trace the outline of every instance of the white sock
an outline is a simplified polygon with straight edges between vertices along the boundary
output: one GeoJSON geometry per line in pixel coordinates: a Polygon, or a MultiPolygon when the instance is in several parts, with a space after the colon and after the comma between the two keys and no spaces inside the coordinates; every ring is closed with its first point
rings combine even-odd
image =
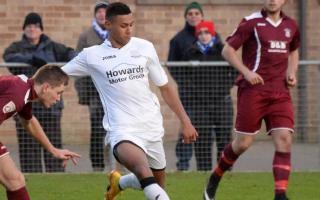
{"type": "Polygon", "coordinates": [[[145,195],[148,200],[170,200],[167,194],[158,184],[154,183],[153,184],[146,186],[143,190],[145,195]]]}
{"type": "Polygon", "coordinates": [[[136,176],[132,173],[120,177],[119,184],[120,188],[124,190],[124,189],[129,188],[141,190],[142,189],[139,181],[136,176]]]}

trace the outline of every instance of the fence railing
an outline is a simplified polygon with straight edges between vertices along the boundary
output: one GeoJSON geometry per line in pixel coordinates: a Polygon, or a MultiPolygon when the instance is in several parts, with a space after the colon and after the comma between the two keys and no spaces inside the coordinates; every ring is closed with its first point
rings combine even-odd
{"type": "MultiPolygon", "coordinates": [[[[161,62],[168,70],[176,80],[181,99],[199,132],[206,137],[203,144],[194,147],[200,152],[208,145],[212,146],[211,141],[214,141],[212,152],[212,161],[214,164],[217,157],[217,148],[229,142],[232,137],[232,125],[236,111],[236,89],[230,85],[230,79],[232,79],[222,66],[229,66],[228,62],[207,62],[189,61],[187,62],[161,62]]],[[[107,153],[101,148],[105,132],[102,128],[102,120],[103,112],[99,107],[99,97],[93,97],[94,93],[87,93],[88,106],[79,104],[78,94],[75,89],[73,81],[64,95],[65,107],[61,111],[61,115],[57,117],[56,113],[52,110],[41,110],[37,105],[34,112],[41,121],[49,135],[51,140],[58,146],[62,144],[79,152],[84,155],[78,168],[68,168],[67,171],[74,172],[81,172],[95,170],[104,167],[98,163],[105,162],[108,169],[113,161],[106,159],[101,161],[101,152],[110,158],[112,154],[107,153]]],[[[295,107],[296,128],[293,161],[295,170],[320,170],[320,60],[304,60],[299,62],[299,70],[303,69],[306,75],[302,78],[298,75],[298,86],[292,90],[292,96],[295,107]]],[[[14,119],[0,126],[0,140],[9,146],[12,145],[11,154],[23,170],[28,172],[59,171],[55,162],[44,152],[34,145],[34,141],[27,137],[19,124],[15,126],[14,119]],[[29,150],[35,154],[28,154],[29,150]]],[[[248,152],[248,156],[244,156],[234,169],[240,171],[249,170],[262,171],[269,170],[269,161],[272,151],[266,153],[266,148],[272,148],[272,144],[264,133],[263,127],[258,137],[259,142],[252,146],[253,150],[248,152]],[[254,162],[253,167],[248,167],[248,162],[254,162]]],[[[162,109],[164,117],[164,123],[166,134],[164,143],[167,157],[167,169],[175,171],[177,159],[175,156],[176,144],[179,127],[176,117],[167,109],[162,109]]],[[[15,68],[16,73],[20,67],[24,71],[31,65],[20,63],[0,63],[0,68],[15,68]]],[[[190,170],[196,170],[198,159],[193,157],[190,162],[190,170]]],[[[182,148],[180,154],[190,154],[189,150],[182,148]]],[[[89,91],[94,90],[93,85],[87,85],[85,89],[89,91]]],[[[66,63],[53,63],[61,66],[66,63]]],[[[53,109],[60,110],[59,106],[53,109]]]]}
{"type": "MultiPolygon", "coordinates": [[[[192,66],[227,66],[229,65],[228,62],[222,61],[210,61],[206,62],[194,61],[182,61],[176,62],[168,61],[164,61],[160,63],[164,66],[187,66],[185,67],[192,66]]],[[[31,65],[24,63],[20,63],[14,62],[6,63],[2,62],[4,63],[0,63],[0,68],[3,67],[27,67],[31,66],[31,65]]],[[[316,65],[320,66],[320,60],[300,60],[299,63],[299,65],[316,65]]],[[[52,63],[49,64],[63,65],[67,63],[64,62],[54,62],[52,63]]]]}

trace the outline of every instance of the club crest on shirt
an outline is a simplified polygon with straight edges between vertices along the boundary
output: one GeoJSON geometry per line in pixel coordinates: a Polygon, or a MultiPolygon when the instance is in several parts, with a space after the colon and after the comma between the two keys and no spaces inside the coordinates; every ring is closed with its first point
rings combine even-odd
{"type": "Polygon", "coordinates": [[[289,38],[291,37],[291,30],[288,28],[286,28],[284,29],[285,35],[288,39],[289,38]]]}
{"type": "Polygon", "coordinates": [[[2,110],[4,114],[5,113],[10,113],[15,111],[16,110],[16,106],[13,101],[8,102],[6,105],[4,105],[2,110]]]}

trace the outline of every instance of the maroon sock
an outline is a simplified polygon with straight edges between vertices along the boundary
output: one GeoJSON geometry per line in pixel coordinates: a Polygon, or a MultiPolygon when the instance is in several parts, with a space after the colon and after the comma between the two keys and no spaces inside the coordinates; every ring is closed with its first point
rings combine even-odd
{"type": "Polygon", "coordinates": [[[213,172],[214,176],[219,177],[223,177],[221,176],[225,173],[224,172],[231,168],[236,160],[238,159],[239,155],[235,154],[232,148],[232,147],[231,143],[227,145],[222,153],[221,157],[218,163],[218,165],[213,172]]]}
{"type": "Polygon", "coordinates": [[[289,177],[291,169],[291,153],[289,152],[275,152],[273,163],[273,172],[275,184],[275,194],[278,194],[285,193],[287,189],[289,177]]]}
{"type": "Polygon", "coordinates": [[[26,187],[23,187],[19,189],[14,191],[8,191],[7,189],[7,196],[8,200],[30,200],[29,194],[28,193],[26,189],[26,187]]]}

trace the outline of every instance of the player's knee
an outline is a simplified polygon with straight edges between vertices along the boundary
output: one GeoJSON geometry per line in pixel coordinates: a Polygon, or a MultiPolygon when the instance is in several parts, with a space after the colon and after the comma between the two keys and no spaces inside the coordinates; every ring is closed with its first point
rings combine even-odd
{"type": "Polygon", "coordinates": [[[235,153],[239,155],[246,151],[250,146],[251,144],[251,142],[247,140],[237,140],[239,141],[235,141],[234,145],[233,145],[235,153]]]}
{"type": "Polygon", "coordinates": [[[240,143],[238,147],[238,149],[240,152],[241,153],[242,153],[248,149],[250,145],[249,143],[240,143]]]}
{"type": "Polygon", "coordinates": [[[25,186],[25,179],[23,174],[19,171],[15,172],[5,176],[5,184],[10,191],[14,191],[20,189],[20,188],[25,186]]]}
{"type": "Polygon", "coordinates": [[[250,147],[254,140],[254,136],[250,136],[239,134],[237,134],[233,142],[232,141],[232,146],[235,153],[239,155],[243,153],[245,151],[250,147]]]}
{"type": "Polygon", "coordinates": [[[291,135],[285,134],[282,135],[278,137],[277,136],[276,145],[276,149],[278,150],[287,152],[290,151],[292,142],[292,138],[291,135]]]}

